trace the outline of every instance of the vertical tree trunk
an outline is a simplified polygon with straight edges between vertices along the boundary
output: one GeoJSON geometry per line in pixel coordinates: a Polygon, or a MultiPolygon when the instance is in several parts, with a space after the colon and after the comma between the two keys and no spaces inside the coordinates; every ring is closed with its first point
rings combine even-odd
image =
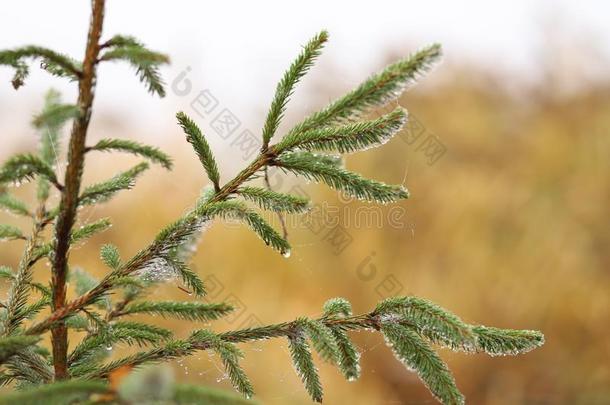
{"type": "MultiPolygon", "coordinates": [[[[79,82],[78,106],[81,114],[74,122],[71,133],[68,154],[68,163],[65,176],[64,188],[61,198],[58,217],[55,228],[55,247],[52,260],[52,274],[53,310],[58,310],[66,304],[66,276],[68,268],[68,257],[71,232],[75,221],[83,169],[86,137],[91,115],[96,77],[96,66],[100,48],[99,44],[103,24],[105,0],[93,0],[92,5],[92,11],[84,61],[82,68],[82,75],[79,82]]],[[[67,352],[68,348],[67,329],[63,321],[57,324],[52,330],[52,345],[55,379],[59,380],[68,378],[67,363],[67,352]]]]}

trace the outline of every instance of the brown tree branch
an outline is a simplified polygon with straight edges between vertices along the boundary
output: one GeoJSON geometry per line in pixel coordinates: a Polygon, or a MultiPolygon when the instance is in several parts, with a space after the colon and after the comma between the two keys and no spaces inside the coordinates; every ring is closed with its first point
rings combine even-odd
{"type": "MultiPolygon", "coordinates": [[[[81,76],[79,82],[79,92],[77,104],[82,113],[74,121],[71,133],[68,154],[68,162],[55,230],[55,237],[56,243],[53,258],[52,275],[53,311],[61,310],[66,305],[66,280],[70,242],[70,238],[76,215],[84,162],[85,146],[86,137],[91,115],[96,77],[96,63],[100,49],[99,44],[103,23],[105,0],[94,0],[92,4],[92,11],[84,61],[81,76]]],[[[68,378],[67,359],[68,344],[67,337],[67,327],[61,321],[53,325],[52,336],[52,345],[55,379],[59,380],[68,378]]]]}

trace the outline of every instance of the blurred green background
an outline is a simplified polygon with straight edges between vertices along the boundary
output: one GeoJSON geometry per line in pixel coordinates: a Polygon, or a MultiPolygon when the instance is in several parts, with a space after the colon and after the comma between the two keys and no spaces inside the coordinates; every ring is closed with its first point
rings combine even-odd
{"type": "MultiPolygon", "coordinates": [[[[462,390],[471,404],[610,404],[610,222],[610,82],[600,79],[566,90],[558,70],[551,68],[535,80],[526,80],[464,63],[445,66],[398,100],[410,111],[416,124],[381,148],[347,156],[346,167],[382,181],[406,184],[413,198],[396,205],[377,207],[342,197],[322,186],[295,182],[293,178],[273,174],[272,180],[280,190],[305,192],[321,205],[326,218],[315,227],[294,217],[288,221],[293,251],[286,259],[269,249],[244,227],[216,222],[205,232],[192,265],[208,282],[210,301],[231,301],[240,309],[229,319],[208,325],[218,331],[259,323],[271,323],[320,314],[325,299],[341,295],[351,301],[356,312],[366,312],[388,294],[413,294],[433,300],[471,322],[507,328],[542,329],[547,343],[540,349],[516,358],[455,354],[441,350],[462,390]],[[447,151],[432,165],[420,142],[433,134],[447,151]]],[[[91,140],[105,136],[137,138],[165,148],[175,157],[176,169],[170,173],[154,167],[133,190],[98,208],[81,212],[81,222],[109,215],[115,226],[71,253],[72,263],[101,276],[105,270],[97,256],[102,243],[115,243],[128,258],[191,205],[206,182],[197,161],[175,125],[164,138],[134,137],[107,115],[96,118],[91,140]]],[[[435,402],[416,376],[396,362],[380,337],[365,332],[355,335],[362,354],[362,379],[346,383],[337,370],[319,362],[328,404],[427,404],[435,402]]],[[[275,341],[245,346],[245,366],[262,401],[269,404],[305,404],[310,402],[292,367],[285,342],[275,341]]],[[[230,387],[216,358],[203,353],[172,364],[180,381],[230,387]]],[[[346,90],[335,81],[336,72],[327,67],[300,94],[302,115],[346,90]]],[[[130,157],[89,156],[85,183],[108,177],[134,163],[130,157]]],[[[238,146],[232,145],[217,158],[223,162],[225,181],[245,163],[238,146]]],[[[12,151],[34,149],[36,136],[30,131],[13,134],[11,146],[2,149],[2,160],[12,151]]],[[[20,242],[0,244],[0,264],[16,266],[20,255],[20,242]]],[[[157,297],[190,300],[188,295],[169,282],[154,293],[157,297]]],[[[202,325],[154,318],[180,335],[202,325]]],[[[49,268],[41,264],[36,271],[37,280],[48,280],[49,268]]],[[[19,220],[0,213],[2,223],[20,224],[19,220]]],[[[26,185],[17,194],[28,198],[34,191],[26,185]]],[[[406,52],[388,51],[386,61],[406,52]]],[[[115,347],[113,357],[129,351],[123,347],[115,347]]],[[[294,123],[300,115],[294,111],[289,116],[294,123]]],[[[3,93],[3,109],[11,95],[3,93]]],[[[2,296],[6,296],[7,284],[2,283],[2,296]]]]}

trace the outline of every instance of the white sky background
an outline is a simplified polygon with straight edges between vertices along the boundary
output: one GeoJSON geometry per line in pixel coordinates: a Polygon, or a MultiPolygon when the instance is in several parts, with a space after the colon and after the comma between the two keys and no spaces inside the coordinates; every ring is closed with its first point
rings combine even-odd
{"type": "MultiPolygon", "coordinates": [[[[549,27],[559,31],[576,44],[593,40],[592,45],[606,55],[610,54],[610,1],[526,0],[499,2],[484,0],[460,1],[361,1],[339,2],[311,0],[304,2],[276,1],[179,1],[109,0],[104,33],[106,38],[117,33],[133,35],[145,42],[150,48],[170,54],[173,64],[162,73],[169,83],[187,66],[191,66],[194,91],[209,88],[225,107],[229,108],[254,132],[258,131],[278,80],[304,42],[323,27],[329,30],[331,38],[320,61],[320,65],[335,69],[337,85],[349,90],[371,72],[380,67],[382,57],[391,49],[409,50],[433,42],[442,42],[448,63],[473,62],[526,76],[535,76],[538,72],[549,27]]],[[[82,57],[89,16],[89,1],[62,0],[46,1],[19,0],[3,3],[0,13],[0,50],[32,43],[47,46],[78,58],[82,57]]],[[[101,68],[95,109],[97,115],[118,123],[119,127],[161,136],[170,128],[175,128],[173,113],[180,108],[188,112],[191,97],[179,97],[168,91],[168,97],[162,100],[149,96],[126,65],[114,65],[101,68]]],[[[9,68],[0,67],[0,133],[3,139],[20,142],[30,116],[41,103],[43,92],[50,87],[60,89],[68,100],[74,100],[76,86],[54,78],[32,66],[32,75],[23,88],[16,93],[9,83],[12,73],[9,68]]],[[[298,108],[317,107],[299,104],[298,92],[295,99],[298,108]]],[[[308,88],[307,80],[300,86],[308,88]]]]}

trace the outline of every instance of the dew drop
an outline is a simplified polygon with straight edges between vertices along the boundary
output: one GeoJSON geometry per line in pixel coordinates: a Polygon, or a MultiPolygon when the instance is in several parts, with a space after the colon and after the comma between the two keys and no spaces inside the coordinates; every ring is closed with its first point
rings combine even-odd
{"type": "Polygon", "coordinates": [[[291,255],[291,250],[289,249],[282,252],[282,256],[285,258],[289,258],[291,255]]]}

